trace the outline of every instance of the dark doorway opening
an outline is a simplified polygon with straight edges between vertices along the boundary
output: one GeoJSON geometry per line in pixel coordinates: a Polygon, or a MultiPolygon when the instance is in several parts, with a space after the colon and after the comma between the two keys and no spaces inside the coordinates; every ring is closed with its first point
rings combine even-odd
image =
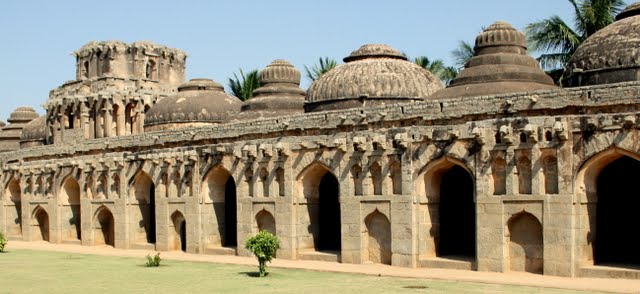
{"type": "Polygon", "coordinates": [[[438,256],[450,256],[475,258],[476,252],[476,215],[474,199],[474,189],[473,180],[470,174],[462,167],[455,165],[443,174],[441,179],[439,213],[440,238],[439,243],[437,248],[438,256]]]}
{"type": "Polygon", "coordinates": [[[336,178],[328,171],[322,178],[319,185],[319,206],[318,211],[319,233],[317,245],[320,251],[341,251],[341,216],[339,198],[339,184],[336,178]]]}
{"type": "Polygon", "coordinates": [[[594,249],[594,260],[596,264],[614,264],[631,266],[635,267],[640,266],[640,252],[637,246],[637,232],[633,230],[640,222],[640,218],[638,214],[638,207],[640,207],[640,194],[634,184],[640,173],[640,162],[625,156],[614,161],[602,169],[597,179],[596,229],[594,249]]]}
{"type": "Polygon", "coordinates": [[[149,230],[147,230],[147,242],[152,244],[156,244],[156,209],[155,188],[155,184],[151,183],[149,190],[149,197],[150,201],[149,206],[149,220],[147,225],[149,226],[149,230]]]}
{"type": "Polygon", "coordinates": [[[232,176],[229,176],[226,183],[225,190],[225,236],[222,245],[226,247],[233,247],[237,246],[237,207],[236,186],[235,181],[232,176]]]}
{"type": "Polygon", "coordinates": [[[180,232],[181,250],[184,252],[186,252],[187,248],[186,229],[186,221],[182,221],[180,224],[180,232]]]}

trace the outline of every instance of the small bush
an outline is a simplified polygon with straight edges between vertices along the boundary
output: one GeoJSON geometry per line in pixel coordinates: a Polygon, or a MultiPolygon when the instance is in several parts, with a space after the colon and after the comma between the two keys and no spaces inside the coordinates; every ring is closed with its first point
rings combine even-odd
{"type": "Polygon", "coordinates": [[[257,258],[259,262],[259,276],[264,277],[267,273],[266,266],[266,262],[271,262],[272,259],[276,252],[279,248],[279,239],[274,235],[266,231],[260,231],[258,234],[248,239],[245,243],[245,248],[252,252],[257,258]]]}
{"type": "Polygon", "coordinates": [[[1,231],[0,234],[0,252],[4,252],[4,248],[8,241],[5,236],[1,231]]]}
{"type": "Polygon", "coordinates": [[[160,253],[155,254],[157,255],[151,256],[149,253],[146,257],[147,261],[146,262],[146,266],[149,267],[156,267],[160,266],[161,259],[160,257],[160,253]]]}

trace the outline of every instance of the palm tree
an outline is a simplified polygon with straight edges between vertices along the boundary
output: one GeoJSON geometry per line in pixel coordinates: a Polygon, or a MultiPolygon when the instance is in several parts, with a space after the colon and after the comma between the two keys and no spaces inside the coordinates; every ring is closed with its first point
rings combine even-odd
{"type": "Polygon", "coordinates": [[[318,63],[314,65],[310,68],[305,65],[306,77],[312,82],[318,79],[325,73],[337,66],[337,61],[328,57],[323,57],[325,58],[320,57],[318,63]]]}
{"type": "Polygon", "coordinates": [[[574,17],[573,29],[560,18],[556,15],[550,17],[527,25],[525,31],[527,36],[530,49],[534,51],[544,52],[538,59],[543,69],[550,70],[548,73],[562,74],[562,70],[580,44],[597,31],[612,23],[625,4],[623,0],[568,0],[573,7],[574,17]]]}
{"type": "Polygon", "coordinates": [[[245,101],[249,99],[253,96],[253,91],[260,86],[259,75],[258,70],[254,70],[250,71],[245,75],[242,69],[239,70],[240,78],[235,72],[233,78],[228,78],[228,85],[230,89],[232,94],[240,99],[240,100],[245,101]]]}
{"type": "Polygon", "coordinates": [[[475,54],[474,47],[471,43],[464,41],[460,40],[458,44],[458,48],[454,49],[451,53],[455,61],[455,65],[458,69],[465,68],[466,64],[475,54]]]}
{"type": "Polygon", "coordinates": [[[420,56],[413,59],[414,63],[423,68],[428,70],[441,80],[446,86],[458,75],[458,71],[455,67],[451,66],[446,66],[442,60],[438,59],[431,61],[428,57],[424,56],[420,56]]]}

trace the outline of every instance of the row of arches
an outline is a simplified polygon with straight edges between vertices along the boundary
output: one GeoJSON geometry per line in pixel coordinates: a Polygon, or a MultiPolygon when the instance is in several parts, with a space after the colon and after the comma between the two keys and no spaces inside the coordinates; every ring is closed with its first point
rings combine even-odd
{"type": "MultiPolygon", "coordinates": [[[[547,151],[543,151],[539,159],[538,165],[542,173],[543,187],[541,192],[545,194],[559,194],[558,177],[558,161],[554,149],[553,152],[547,151]]],[[[518,150],[514,156],[515,164],[514,163],[517,176],[517,194],[532,194],[532,176],[537,171],[533,169],[531,155],[527,150],[518,150]]],[[[507,185],[508,165],[505,151],[495,151],[491,164],[494,195],[503,195],[507,194],[507,185]]]]}
{"type": "MultiPolygon", "coordinates": [[[[591,252],[581,251],[583,255],[591,255],[595,264],[623,264],[640,265],[640,254],[633,249],[634,239],[627,229],[638,222],[634,209],[640,204],[640,198],[630,184],[640,171],[640,161],[632,156],[618,154],[587,164],[582,180],[587,184],[583,201],[588,222],[588,229],[580,233],[586,233],[591,252]]],[[[423,176],[424,193],[429,210],[430,229],[428,233],[433,239],[435,255],[441,257],[457,257],[476,258],[476,226],[475,183],[472,175],[463,165],[453,160],[444,160],[426,167],[423,176]]],[[[327,166],[314,162],[301,172],[297,179],[300,184],[296,193],[303,198],[300,206],[305,216],[298,220],[301,224],[297,230],[299,248],[328,252],[340,251],[342,247],[342,211],[340,200],[340,182],[327,166]]],[[[237,247],[237,198],[235,181],[229,171],[217,165],[205,177],[202,191],[208,195],[205,199],[213,224],[212,229],[205,232],[209,246],[237,247]]],[[[543,269],[543,227],[539,219],[527,212],[512,217],[507,223],[509,262],[511,269],[539,272],[543,269]]],[[[155,186],[150,176],[141,170],[134,178],[131,184],[133,197],[137,201],[131,210],[137,210],[133,228],[137,241],[144,243],[155,243],[155,186]]],[[[388,216],[378,211],[365,217],[366,241],[370,259],[384,263],[390,262],[391,250],[391,223],[388,216]]],[[[64,240],[81,240],[80,207],[80,187],[73,178],[69,176],[62,184],[60,192],[60,209],[63,221],[62,230],[64,240]]],[[[5,208],[13,213],[5,213],[10,234],[20,235],[22,231],[21,194],[19,182],[10,178],[5,188],[5,208]]],[[[109,212],[99,212],[96,217],[94,233],[100,231],[105,244],[113,243],[112,235],[103,232],[113,231],[113,215],[109,212]]],[[[175,246],[186,247],[186,223],[183,216],[177,214],[171,216],[176,236],[175,246]]],[[[275,220],[269,212],[261,211],[254,217],[259,230],[276,231],[275,220]]],[[[43,210],[34,212],[32,217],[40,228],[42,239],[48,239],[48,216],[43,210]]]]}

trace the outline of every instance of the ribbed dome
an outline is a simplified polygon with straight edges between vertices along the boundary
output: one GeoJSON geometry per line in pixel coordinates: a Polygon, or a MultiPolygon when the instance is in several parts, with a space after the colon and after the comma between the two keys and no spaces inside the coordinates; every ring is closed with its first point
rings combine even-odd
{"type": "Polygon", "coordinates": [[[0,133],[0,151],[6,151],[15,150],[19,148],[19,144],[21,136],[22,130],[27,124],[34,119],[38,118],[38,115],[33,108],[29,107],[19,107],[11,113],[8,120],[9,124],[2,128],[2,130],[0,133]]]}
{"type": "Polygon", "coordinates": [[[254,90],[252,98],[244,102],[241,109],[241,113],[237,117],[238,120],[242,120],[285,115],[300,113],[304,113],[304,103],[305,91],[299,87],[300,81],[300,72],[294,68],[291,64],[284,60],[278,59],[273,62],[260,72],[260,87],[254,90]]]}
{"type": "Polygon", "coordinates": [[[435,99],[446,98],[480,96],[532,91],[545,89],[556,88],[552,79],[539,68],[537,60],[526,54],[525,35],[514,28],[506,22],[499,21],[487,27],[476,39],[474,56],[470,59],[456,78],[452,80],[447,88],[436,93],[430,97],[435,99]]]}
{"type": "Polygon", "coordinates": [[[145,117],[145,130],[150,131],[168,129],[180,127],[180,125],[189,126],[201,124],[214,124],[226,122],[232,118],[239,112],[241,103],[239,99],[224,92],[223,86],[209,79],[193,79],[177,87],[179,92],[172,96],[163,99],[156,103],[147,113],[145,117]]]}
{"type": "Polygon", "coordinates": [[[604,84],[640,80],[640,2],[636,2],[625,9],[616,17],[617,21],[602,29],[591,36],[580,45],[568,63],[565,72],[565,85],[570,87],[577,86],[604,84]]]}
{"type": "Polygon", "coordinates": [[[311,85],[306,96],[305,108],[308,112],[381,105],[393,103],[419,101],[423,100],[443,87],[439,79],[430,72],[411,62],[407,61],[403,54],[387,45],[377,44],[368,44],[352,52],[350,56],[344,58],[345,64],[340,65],[326,73],[311,85]]]}
{"type": "Polygon", "coordinates": [[[44,145],[46,141],[46,116],[41,116],[26,124],[22,130],[20,141],[21,148],[24,148],[41,145],[44,145]]]}

